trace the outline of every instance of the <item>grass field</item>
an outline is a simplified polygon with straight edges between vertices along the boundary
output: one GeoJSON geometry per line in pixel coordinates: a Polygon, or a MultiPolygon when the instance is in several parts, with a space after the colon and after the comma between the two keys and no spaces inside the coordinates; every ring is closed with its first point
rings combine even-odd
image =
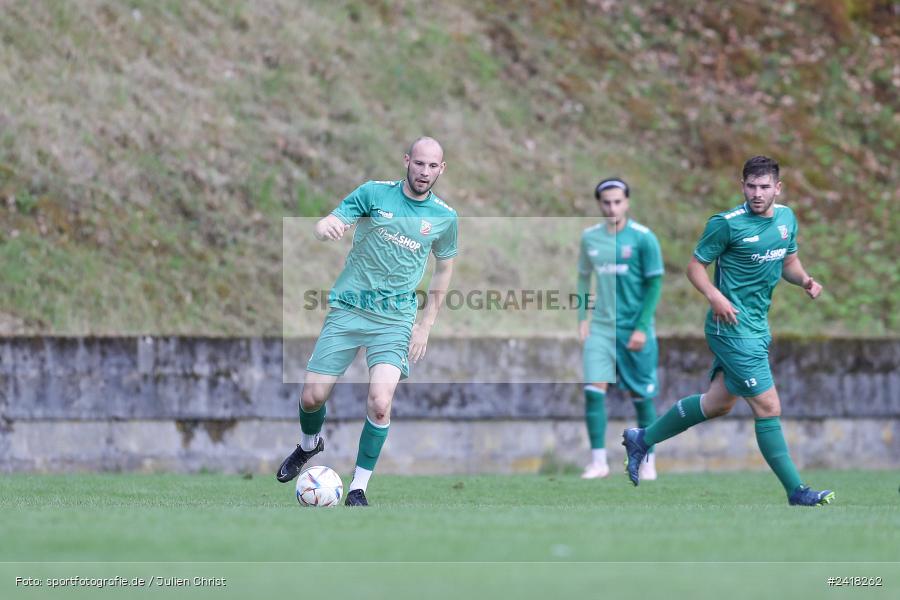
{"type": "MultiPolygon", "coordinates": [[[[106,576],[225,577],[231,582],[227,588],[192,587],[190,597],[242,597],[248,591],[277,595],[313,589],[341,597],[427,597],[544,597],[548,591],[600,597],[599,590],[627,597],[637,590],[677,597],[683,592],[694,597],[754,597],[793,590],[802,595],[864,593],[868,597],[890,596],[900,590],[900,517],[897,472],[813,471],[805,473],[807,482],[836,490],[837,503],[817,510],[788,507],[776,481],[768,472],[666,475],[635,490],[622,475],[601,482],[584,482],[572,475],[437,477],[377,476],[369,486],[370,509],[311,509],[298,506],[291,486],[282,486],[267,476],[207,475],[136,475],[6,476],[0,494],[2,532],[0,597],[52,597],[50,589],[15,587],[15,577],[106,576]],[[827,588],[827,576],[882,576],[881,588],[827,588]]],[[[103,593],[146,595],[147,590],[106,589],[103,593]]],[[[156,587],[160,594],[179,593],[172,588],[156,587]]],[[[87,598],[98,590],[81,589],[87,598]]]]}

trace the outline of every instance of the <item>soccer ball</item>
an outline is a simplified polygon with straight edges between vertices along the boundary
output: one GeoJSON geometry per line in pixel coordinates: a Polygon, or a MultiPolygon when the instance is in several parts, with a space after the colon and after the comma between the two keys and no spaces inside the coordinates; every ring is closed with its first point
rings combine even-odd
{"type": "Polygon", "coordinates": [[[341,479],[335,471],[325,466],[314,466],[307,469],[300,474],[296,483],[296,495],[300,504],[304,506],[323,506],[328,507],[338,505],[343,493],[343,484],[341,479]]]}

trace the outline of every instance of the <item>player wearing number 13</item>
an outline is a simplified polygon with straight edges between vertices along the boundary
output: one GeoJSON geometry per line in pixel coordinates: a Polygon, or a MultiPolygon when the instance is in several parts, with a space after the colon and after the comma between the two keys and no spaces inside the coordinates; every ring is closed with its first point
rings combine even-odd
{"type": "Polygon", "coordinates": [[[835,496],[830,490],[815,491],[804,485],[789,453],[780,425],[780,400],[773,381],[768,360],[768,347],[771,340],[767,318],[773,289],[781,278],[803,288],[813,300],[822,292],[822,286],[807,274],[798,257],[797,223],[791,208],[774,202],[781,191],[778,163],[770,158],[757,155],[745,163],[742,175],[743,204],[710,218],[687,268],[688,279],[710,302],[705,328],[707,343],[714,356],[708,392],[681,399],[665,414],[647,427],[625,430],[623,440],[628,456],[628,473],[635,486],[639,483],[638,466],[649,448],[703,421],[728,414],[739,396],[745,398],[754,413],[756,437],[761,453],[784,487],[790,504],[812,506],[830,503],[835,496]],[[715,283],[709,280],[706,267],[715,261],[715,283]]]}

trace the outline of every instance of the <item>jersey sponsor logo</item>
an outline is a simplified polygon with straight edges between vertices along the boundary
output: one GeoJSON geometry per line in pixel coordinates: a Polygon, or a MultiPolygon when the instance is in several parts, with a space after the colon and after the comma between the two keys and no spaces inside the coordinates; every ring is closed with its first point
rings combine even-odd
{"type": "Polygon", "coordinates": [[[786,225],[778,225],[778,229],[781,235],[782,240],[783,239],[787,239],[788,237],[788,230],[786,225]]]}
{"type": "Polygon", "coordinates": [[[744,237],[742,241],[748,243],[758,242],[760,238],[759,239],[759,235],[755,235],[750,237],[745,238],[744,237]]]}
{"type": "Polygon", "coordinates": [[[426,235],[430,233],[432,229],[432,224],[426,220],[422,219],[420,229],[420,234],[426,235]]]}
{"type": "Polygon", "coordinates": [[[595,267],[596,273],[603,275],[621,275],[627,273],[629,269],[629,265],[625,264],[605,263],[595,267]]]}
{"type": "Polygon", "coordinates": [[[767,250],[765,254],[756,253],[750,256],[751,260],[760,264],[784,259],[786,252],[786,248],[779,248],[781,249],[767,250]]]}
{"type": "Polygon", "coordinates": [[[420,242],[398,233],[388,231],[386,228],[382,227],[378,229],[379,235],[386,241],[393,243],[401,247],[411,251],[416,251],[420,250],[422,245],[420,242]]]}
{"type": "Polygon", "coordinates": [[[376,211],[380,216],[388,219],[392,219],[394,215],[393,212],[385,211],[381,209],[377,209],[376,211]]]}
{"type": "Polygon", "coordinates": [[[632,255],[633,249],[631,245],[623,245],[621,248],[621,255],[623,259],[629,259],[632,255]]]}

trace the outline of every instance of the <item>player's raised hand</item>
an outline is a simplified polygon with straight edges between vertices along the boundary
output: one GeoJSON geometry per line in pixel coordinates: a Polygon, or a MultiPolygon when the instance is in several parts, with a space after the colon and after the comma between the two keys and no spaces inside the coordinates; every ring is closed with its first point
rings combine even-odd
{"type": "Polygon", "coordinates": [[[817,282],[811,277],[807,277],[809,278],[804,282],[803,287],[806,292],[810,298],[815,299],[820,295],[823,289],[823,286],[817,282]]]}
{"type": "Polygon", "coordinates": [[[720,292],[716,290],[709,300],[713,314],[717,320],[733,325],[737,325],[738,321],[737,316],[738,312],[733,306],[729,300],[720,292]]]}
{"type": "Polygon", "coordinates": [[[333,215],[328,215],[317,222],[314,230],[314,234],[317,239],[321,241],[329,240],[334,241],[340,240],[344,234],[351,226],[343,222],[337,217],[333,215]]]}
{"type": "Polygon", "coordinates": [[[636,328],[632,333],[626,346],[629,351],[636,352],[642,350],[646,343],[647,337],[646,333],[636,328]]]}
{"type": "Polygon", "coordinates": [[[410,339],[408,355],[411,361],[415,363],[424,358],[426,351],[428,337],[431,329],[420,323],[416,323],[413,327],[410,339]]]}

